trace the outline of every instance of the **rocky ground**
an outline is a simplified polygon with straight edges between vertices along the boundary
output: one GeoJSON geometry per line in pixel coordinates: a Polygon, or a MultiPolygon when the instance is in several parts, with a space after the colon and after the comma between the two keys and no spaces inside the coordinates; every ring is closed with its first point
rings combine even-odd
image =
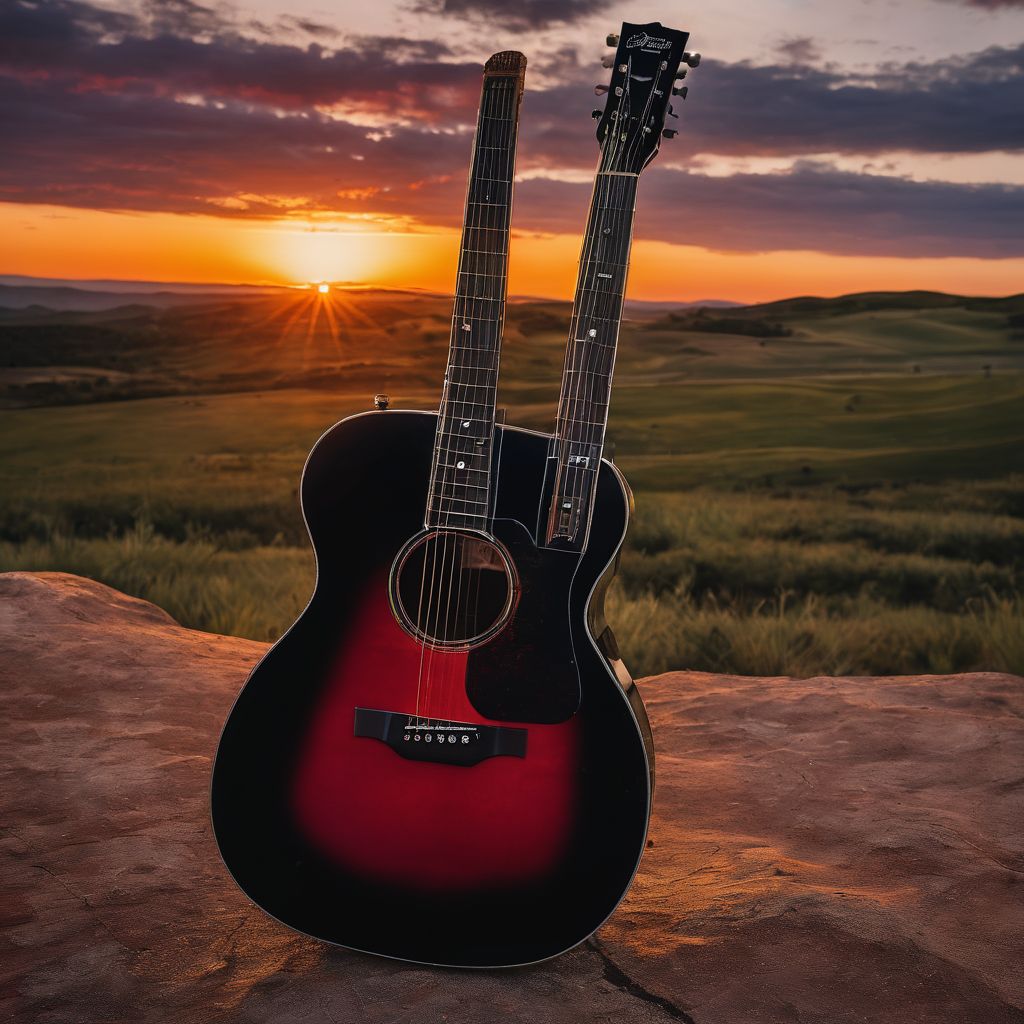
{"type": "Polygon", "coordinates": [[[902,678],[752,679],[677,672],[643,682],[658,745],[658,788],[650,848],[628,899],[594,940],[549,964],[515,971],[475,973],[418,968],[340,951],[292,933],[249,904],[228,878],[217,855],[206,815],[207,778],[219,728],[232,699],[263,645],[184,630],[158,609],[81,578],[53,574],[0,575],[0,803],[2,810],[0,1017],[21,1022],[250,1021],[297,1022],[690,1021],[701,1024],[886,1022],[952,1024],[1024,1022],[1024,679],[996,674],[902,678]]]}

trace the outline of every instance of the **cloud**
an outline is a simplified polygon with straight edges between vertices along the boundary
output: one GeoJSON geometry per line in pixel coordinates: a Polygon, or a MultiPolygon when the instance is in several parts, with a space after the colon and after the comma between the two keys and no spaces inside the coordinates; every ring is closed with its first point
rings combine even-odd
{"type": "Polygon", "coordinates": [[[188,33],[213,25],[208,9],[185,0],[164,6],[164,0],[152,0],[159,15],[133,20],[72,0],[53,0],[47,3],[16,4],[0,9],[0,73],[22,81],[61,85],[70,93],[92,90],[121,95],[198,95],[210,101],[233,100],[296,111],[342,104],[348,112],[377,113],[389,119],[416,119],[432,123],[474,119],[481,72],[480,64],[441,62],[449,51],[441,42],[356,38],[349,49],[329,50],[316,43],[301,46],[289,43],[258,41],[227,30],[202,39],[188,33]]]}
{"type": "Polygon", "coordinates": [[[820,152],[872,154],[895,151],[944,152],[975,152],[1024,149],[1024,44],[1011,48],[994,47],[935,63],[914,63],[855,74],[831,68],[723,64],[707,59],[694,74],[683,127],[689,146],[697,151],[724,154],[798,154],[820,152]]]}
{"type": "MultiPolygon", "coordinates": [[[[482,69],[431,40],[343,38],[336,46],[246,33],[218,8],[189,0],[151,1],[133,15],[75,0],[8,4],[0,8],[0,200],[97,208],[265,217],[335,215],[408,223],[458,226],[482,69]]],[[[637,236],[739,251],[803,248],[859,255],[1024,255],[1024,243],[1013,229],[1024,219],[1024,188],[916,181],[883,174],[857,173],[801,159],[788,172],[713,177],[672,167],[699,153],[801,156],[808,153],[965,152],[1023,148],[1024,48],[994,48],[951,61],[885,66],[860,79],[831,67],[705,63],[693,74],[680,137],[644,177],[637,236]]],[[[567,59],[560,64],[566,79],[526,93],[518,167],[530,173],[517,193],[516,224],[522,230],[580,232],[598,148],[589,114],[597,72],[567,59]]],[[[311,24],[300,31],[326,37],[325,26],[311,24]]],[[[808,54],[804,39],[785,43],[808,54]]]]}
{"type": "Polygon", "coordinates": [[[440,16],[462,18],[499,24],[513,29],[542,28],[557,24],[571,23],[601,11],[611,6],[614,0],[511,0],[419,0],[411,5],[414,11],[440,16]]]}
{"type": "MultiPolygon", "coordinates": [[[[995,258],[1024,256],[1024,240],[1018,226],[1024,219],[1024,187],[920,182],[897,177],[848,172],[824,163],[805,161],[782,173],[715,177],[654,166],[639,183],[637,237],[677,243],[694,243],[718,251],[811,250],[845,255],[915,257],[944,255],[995,258]]],[[[525,207],[552,226],[560,211],[586,204],[585,187],[546,182],[524,182],[517,196],[517,212],[525,207]]]]}
{"type": "Polygon", "coordinates": [[[807,36],[788,36],[781,39],[775,46],[775,52],[790,62],[798,64],[811,64],[821,59],[822,55],[820,47],[814,39],[807,36]]]}

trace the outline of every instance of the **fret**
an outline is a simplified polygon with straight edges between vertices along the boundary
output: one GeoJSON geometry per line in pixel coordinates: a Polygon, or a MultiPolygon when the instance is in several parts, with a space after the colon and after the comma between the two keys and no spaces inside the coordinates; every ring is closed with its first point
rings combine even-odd
{"type": "Polygon", "coordinates": [[[475,320],[484,323],[492,324],[496,322],[493,317],[484,317],[466,314],[467,315],[456,314],[454,319],[467,320],[475,320]]]}
{"type": "Polygon", "coordinates": [[[443,404],[453,403],[466,406],[478,406],[484,409],[493,409],[494,402],[481,402],[468,398],[463,398],[447,396],[443,400],[443,404]]]}
{"type": "Polygon", "coordinates": [[[594,426],[599,427],[604,427],[604,419],[593,421],[571,416],[567,416],[564,421],[566,429],[572,429],[576,427],[594,426]]]}
{"type": "MultiPolygon", "coordinates": [[[[446,481],[438,485],[441,487],[449,486],[450,487],[469,488],[474,491],[487,493],[489,490],[489,483],[480,484],[464,483],[457,484],[452,481],[446,481]]],[[[451,501],[459,500],[463,500],[468,503],[482,504],[484,505],[488,504],[488,500],[480,501],[476,499],[465,498],[460,494],[453,494],[451,495],[435,492],[436,497],[451,501]]]]}
{"type": "Polygon", "coordinates": [[[455,416],[446,418],[442,417],[443,423],[438,432],[439,438],[447,434],[454,438],[472,438],[479,441],[480,437],[479,433],[467,433],[473,429],[473,425],[478,423],[483,425],[487,431],[486,439],[490,439],[490,430],[486,419],[479,417],[465,417],[455,416]],[[452,429],[445,429],[444,422],[453,425],[452,429]],[[453,429],[457,423],[459,429],[453,429]]]}
{"type": "Polygon", "coordinates": [[[435,449],[438,454],[442,452],[464,458],[482,458],[487,459],[491,456],[487,443],[488,439],[473,435],[462,437],[449,434],[447,436],[439,435],[435,449]],[[459,446],[460,439],[471,442],[464,447],[459,446]]]}
{"type": "MultiPolygon", "coordinates": [[[[481,452],[475,444],[471,445],[471,449],[468,453],[457,447],[450,447],[445,444],[441,444],[439,437],[434,446],[434,452],[446,452],[452,455],[462,455],[467,456],[471,459],[486,459],[489,453],[485,452],[481,452]],[[471,450],[476,448],[476,452],[471,450]]],[[[450,434],[449,439],[454,440],[457,435],[450,434]]],[[[474,438],[475,441],[480,438],[474,438]]]]}
{"type": "MultiPolygon", "coordinates": [[[[456,515],[456,516],[480,519],[484,519],[487,517],[483,517],[478,513],[472,513],[455,511],[455,510],[446,509],[439,511],[439,514],[447,516],[456,515]]],[[[436,523],[432,525],[440,525],[436,523]]]]}
{"type": "Polygon", "coordinates": [[[464,497],[443,495],[435,495],[435,497],[443,501],[458,502],[463,505],[475,505],[486,508],[491,503],[487,500],[481,501],[464,497]]]}
{"type": "MultiPolygon", "coordinates": [[[[490,475],[490,471],[489,467],[474,469],[465,468],[460,470],[456,466],[439,463],[438,468],[444,471],[442,477],[447,477],[447,473],[460,474],[473,472],[482,475],[484,479],[489,481],[490,475]]],[[[457,483],[461,486],[468,486],[471,481],[454,477],[446,481],[453,484],[457,483]]],[[[435,484],[435,486],[442,481],[438,480],[435,484]]]]}
{"type": "Polygon", "coordinates": [[[607,267],[611,267],[617,269],[628,269],[628,263],[616,263],[604,260],[590,259],[586,260],[580,260],[582,266],[597,264],[607,267]]]}
{"type": "MultiPolygon", "coordinates": [[[[611,289],[602,281],[601,285],[592,287],[586,286],[580,287],[577,291],[577,297],[586,294],[590,294],[605,298],[612,296],[617,297],[621,302],[621,291],[616,292],[614,288],[611,289]]],[[[607,317],[609,320],[618,318],[607,317]]],[[[587,314],[581,313],[581,317],[587,314]]]]}
{"type": "Polygon", "coordinates": [[[493,348],[478,346],[470,346],[453,344],[450,348],[450,352],[471,352],[488,353],[493,355],[497,354],[493,348]]]}
{"type": "Polygon", "coordinates": [[[606,383],[610,375],[610,371],[604,370],[591,370],[567,368],[564,373],[579,376],[589,376],[606,383]]]}
{"type": "MultiPolygon", "coordinates": [[[[631,206],[627,207],[623,207],[611,205],[599,205],[595,210],[595,219],[605,214],[623,215],[622,220],[628,224],[636,210],[631,206]]],[[[614,240],[614,236],[605,236],[605,240],[614,240]]],[[[611,227],[607,224],[602,227],[611,227]]]]}

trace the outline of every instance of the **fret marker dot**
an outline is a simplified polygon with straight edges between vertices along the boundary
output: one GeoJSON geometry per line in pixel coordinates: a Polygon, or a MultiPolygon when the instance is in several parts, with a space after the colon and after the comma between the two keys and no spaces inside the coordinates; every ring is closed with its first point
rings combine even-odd
{"type": "Polygon", "coordinates": [[[592,338],[594,338],[598,335],[596,329],[590,329],[588,332],[588,336],[592,338]]]}
{"type": "Polygon", "coordinates": [[[466,428],[470,427],[471,423],[471,422],[467,420],[462,422],[462,428],[466,428]]]}
{"type": "Polygon", "coordinates": [[[456,463],[456,468],[460,469],[460,470],[465,468],[466,463],[464,461],[460,461],[456,463]]]}
{"type": "Polygon", "coordinates": [[[463,323],[461,328],[463,331],[467,331],[467,332],[471,330],[471,325],[468,323],[463,323]]]}

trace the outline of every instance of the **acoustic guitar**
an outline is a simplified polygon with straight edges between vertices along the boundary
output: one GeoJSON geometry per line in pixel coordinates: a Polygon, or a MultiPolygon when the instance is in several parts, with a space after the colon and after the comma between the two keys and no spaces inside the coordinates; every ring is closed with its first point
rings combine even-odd
{"type": "Polygon", "coordinates": [[[353,949],[426,964],[471,967],[517,966],[553,957],[584,940],[611,914],[631,883],[645,845],[653,782],[653,752],[646,714],[603,616],[603,599],[627,528],[631,497],[621,473],[602,454],[639,172],[656,153],[687,36],[655,25],[624,25],[613,62],[608,105],[599,115],[600,163],[587,225],[554,435],[495,425],[496,386],[506,295],[508,244],[518,117],[526,63],[521,53],[498,53],[487,62],[471,162],[447,367],[438,413],[381,409],[349,417],[325,432],[309,455],[301,481],[301,506],[318,562],[315,591],[302,615],[254,668],[227,718],[216,756],[211,793],[213,827],[224,862],[241,889],[267,913],[300,932],[353,949]]]}

